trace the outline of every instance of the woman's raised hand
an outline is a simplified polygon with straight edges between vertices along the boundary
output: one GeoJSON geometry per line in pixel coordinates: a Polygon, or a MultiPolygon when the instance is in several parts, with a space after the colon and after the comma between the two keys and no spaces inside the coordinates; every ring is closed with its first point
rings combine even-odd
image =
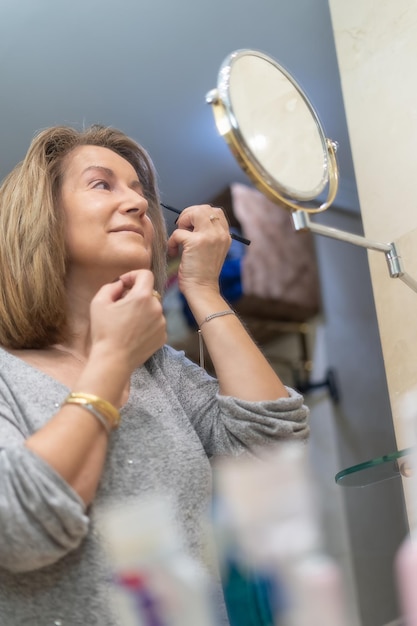
{"type": "Polygon", "coordinates": [[[154,278],[152,272],[148,270],[142,269],[129,272],[120,276],[118,280],[101,288],[93,299],[90,306],[92,347],[99,345],[105,352],[109,351],[113,359],[124,358],[132,371],[141,365],[165,343],[167,338],[165,321],[160,297],[154,289],[154,278]]]}
{"type": "Polygon", "coordinates": [[[222,210],[208,205],[190,206],[182,211],[177,221],[177,228],[172,234],[168,242],[168,251],[171,256],[177,256],[181,249],[181,260],[178,272],[179,289],[187,298],[198,290],[209,288],[218,291],[219,287],[219,275],[231,243],[228,223],[222,210]]]}

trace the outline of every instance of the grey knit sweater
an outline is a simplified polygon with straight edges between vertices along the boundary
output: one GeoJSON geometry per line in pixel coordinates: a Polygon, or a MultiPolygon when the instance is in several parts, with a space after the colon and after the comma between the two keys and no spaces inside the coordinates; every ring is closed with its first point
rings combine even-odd
{"type": "Polygon", "coordinates": [[[191,554],[202,563],[206,553],[202,526],[206,518],[211,495],[211,456],[240,453],[246,449],[273,440],[308,437],[307,410],[300,395],[290,389],[290,397],[266,402],[253,403],[219,395],[217,382],[179,353],[166,346],[133,374],[129,400],[121,411],[121,427],[112,434],[105,467],[93,505],[87,511],[78,495],[53,469],[23,445],[26,438],[42,426],[53,416],[69,391],[65,385],[0,349],[0,626],[91,626],[116,626],[119,622],[109,606],[109,574],[97,529],[97,517],[102,506],[108,502],[157,491],[169,492],[176,506],[175,514],[181,525],[191,554]]]}

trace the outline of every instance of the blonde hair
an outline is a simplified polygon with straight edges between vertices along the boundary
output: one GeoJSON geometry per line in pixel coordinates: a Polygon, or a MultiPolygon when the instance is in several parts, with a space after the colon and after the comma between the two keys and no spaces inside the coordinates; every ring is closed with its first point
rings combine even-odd
{"type": "Polygon", "coordinates": [[[11,348],[41,348],[68,339],[65,284],[66,268],[66,254],[64,234],[64,217],[60,209],[59,199],[65,159],[72,150],[83,145],[94,145],[111,149],[129,162],[136,171],[149,205],[149,214],[154,230],[152,269],[155,277],[155,288],[162,292],[165,284],[166,258],[166,226],[159,202],[159,197],[154,166],[146,150],[119,130],[99,125],[94,125],[81,131],[65,126],[58,126],[41,131],[33,140],[23,161],[14,168],[0,187],[0,345],[11,348]]]}

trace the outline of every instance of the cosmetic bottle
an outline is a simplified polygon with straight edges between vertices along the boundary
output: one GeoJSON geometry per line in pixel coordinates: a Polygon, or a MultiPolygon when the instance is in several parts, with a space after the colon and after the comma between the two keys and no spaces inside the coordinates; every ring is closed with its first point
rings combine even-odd
{"type": "Polygon", "coordinates": [[[417,596],[416,592],[417,578],[417,549],[416,538],[411,532],[405,539],[401,545],[396,555],[395,562],[395,575],[397,583],[398,597],[405,626],[417,626],[417,596]]]}
{"type": "Polygon", "coordinates": [[[335,562],[326,554],[323,545],[317,508],[317,494],[311,480],[304,444],[286,443],[260,453],[258,458],[224,460],[215,467],[216,507],[214,517],[227,605],[232,626],[348,626],[341,571],[335,562]],[[243,596],[247,606],[244,614],[238,615],[239,607],[235,602],[243,596]],[[241,585],[239,589],[233,588],[233,583],[241,585]],[[240,577],[231,578],[238,571],[240,577]],[[255,614],[260,621],[255,622],[255,614]]]}
{"type": "Polygon", "coordinates": [[[417,389],[405,394],[400,404],[399,418],[405,441],[410,449],[410,454],[406,457],[402,457],[400,471],[403,476],[403,484],[406,496],[410,530],[397,552],[394,563],[394,570],[397,586],[398,598],[405,626],[417,626],[417,595],[416,591],[417,585],[417,389]]]}
{"type": "Polygon", "coordinates": [[[211,589],[208,576],[201,567],[185,550],[183,541],[174,519],[173,511],[168,498],[155,496],[125,503],[102,512],[99,526],[113,576],[111,588],[111,603],[122,626],[197,626],[214,626],[213,610],[210,601],[211,589]]]}

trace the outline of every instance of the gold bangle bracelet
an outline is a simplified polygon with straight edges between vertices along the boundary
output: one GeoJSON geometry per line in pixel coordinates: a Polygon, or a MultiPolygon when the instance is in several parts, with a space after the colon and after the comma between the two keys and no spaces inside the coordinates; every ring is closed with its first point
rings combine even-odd
{"type": "Polygon", "coordinates": [[[120,413],[110,402],[95,395],[82,392],[71,392],[65,399],[63,404],[76,404],[87,409],[97,417],[96,413],[98,412],[105,420],[110,430],[117,428],[120,422],[120,413]]]}

